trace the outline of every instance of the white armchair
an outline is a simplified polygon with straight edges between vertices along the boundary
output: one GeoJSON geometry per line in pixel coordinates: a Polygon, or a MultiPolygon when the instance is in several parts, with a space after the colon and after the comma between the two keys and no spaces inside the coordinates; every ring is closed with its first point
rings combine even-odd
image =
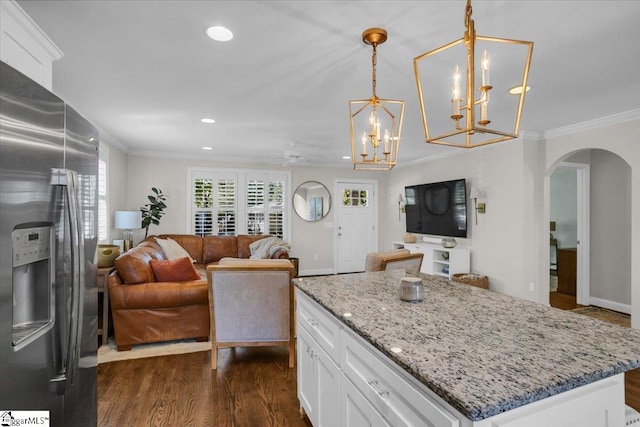
{"type": "Polygon", "coordinates": [[[219,348],[259,346],[287,346],[289,350],[289,367],[293,368],[295,357],[293,285],[294,268],[290,260],[282,259],[251,260],[231,258],[222,258],[218,264],[206,266],[209,285],[209,298],[211,326],[211,370],[217,369],[217,352],[219,348]]]}

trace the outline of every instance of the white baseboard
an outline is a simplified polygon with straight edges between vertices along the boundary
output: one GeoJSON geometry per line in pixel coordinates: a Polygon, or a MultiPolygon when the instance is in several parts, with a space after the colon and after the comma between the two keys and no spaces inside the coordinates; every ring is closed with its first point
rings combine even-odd
{"type": "Polygon", "coordinates": [[[598,298],[594,297],[590,297],[590,305],[592,305],[623,313],[631,315],[631,305],[625,304],[620,303],[608,300],[598,298]]]}
{"type": "Polygon", "coordinates": [[[333,268],[328,268],[330,269],[318,269],[300,270],[298,274],[298,276],[306,276],[327,275],[333,275],[334,273],[333,268]]]}

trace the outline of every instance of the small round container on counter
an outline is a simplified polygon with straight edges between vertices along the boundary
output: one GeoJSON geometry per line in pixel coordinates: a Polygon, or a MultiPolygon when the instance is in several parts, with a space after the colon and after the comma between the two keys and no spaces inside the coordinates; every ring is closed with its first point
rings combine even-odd
{"type": "Polygon", "coordinates": [[[399,296],[402,301],[411,302],[418,302],[422,301],[423,297],[423,285],[422,280],[418,277],[405,277],[401,279],[399,291],[399,296]]]}

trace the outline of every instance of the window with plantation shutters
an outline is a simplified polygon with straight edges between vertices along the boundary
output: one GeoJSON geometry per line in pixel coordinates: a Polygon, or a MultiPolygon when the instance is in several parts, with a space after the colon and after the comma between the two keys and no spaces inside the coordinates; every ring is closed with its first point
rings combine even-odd
{"type": "Polygon", "coordinates": [[[108,172],[108,150],[105,144],[99,144],[99,151],[98,174],[98,243],[105,243],[109,242],[108,223],[109,225],[108,217],[107,192],[108,172]]]}
{"type": "Polygon", "coordinates": [[[246,186],[247,196],[247,234],[254,235],[259,235],[266,234],[278,237],[283,239],[285,233],[284,228],[284,213],[285,205],[284,201],[286,185],[286,178],[280,174],[266,174],[262,175],[252,174],[248,177],[246,186]]]}
{"type": "Polygon", "coordinates": [[[192,200],[192,226],[193,234],[200,236],[220,235],[236,235],[237,199],[237,177],[223,177],[216,174],[210,174],[210,176],[193,176],[192,183],[193,187],[192,200]]]}
{"type": "Polygon", "coordinates": [[[235,180],[219,180],[217,183],[217,214],[218,236],[231,236],[236,235],[237,212],[237,188],[235,180]]]}
{"type": "Polygon", "coordinates": [[[288,223],[289,213],[287,201],[291,173],[284,172],[226,169],[212,169],[210,170],[190,170],[191,196],[189,213],[190,211],[191,233],[202,236],[213,235],[237,235],[241,234],[256,235],[268,234],[287,240],[290,227],[288,223]]]}
{"type": "Polygon", "coordinates": [[[264,182],[257,180],[248,180],[247,183],[246,193],[247,201],[247,234],[252,235],[260,235],[265,234],[265,219],[264,215],[265,199],[264,182]]]}
{"type": "Polygon", "coordinates": [[[284,217],[285,195],[285,184],[284,180],[276,180],[269,180],[269,202],[268,206],[269,210],[269,232],[268,234],[282,238],[284,234],[284,217]]]}

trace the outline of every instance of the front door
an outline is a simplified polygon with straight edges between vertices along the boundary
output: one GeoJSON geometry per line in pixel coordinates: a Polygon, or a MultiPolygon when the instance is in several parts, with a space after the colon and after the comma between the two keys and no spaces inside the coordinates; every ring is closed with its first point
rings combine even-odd
{"type": "Polygon", "coordinates": [[[374,183],[353,181],[354,182],[337,182],[336,189],[336,230],[337,254],[336,267],[337,273],[347,273],[364,271],[367,253],[377,251],[377,202],[374,183]]]}

